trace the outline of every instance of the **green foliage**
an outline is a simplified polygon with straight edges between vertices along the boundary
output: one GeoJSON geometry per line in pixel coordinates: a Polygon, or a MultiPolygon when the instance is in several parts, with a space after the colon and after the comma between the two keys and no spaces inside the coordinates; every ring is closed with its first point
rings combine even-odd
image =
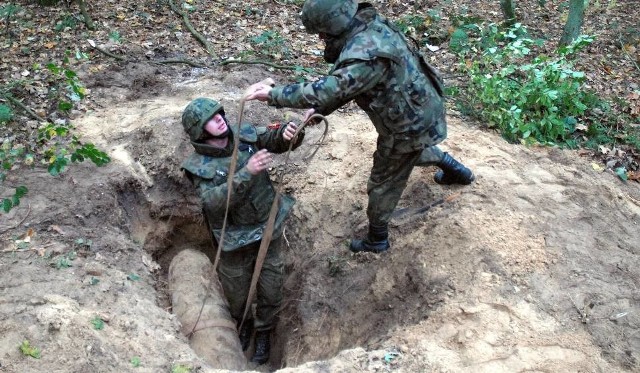
{"type": "Polygon", "coordinates": [[[185,365],[179,364],[175,364],[177,365],[172,366],[171,373],[188,373],[192,372],[192,371],[191,367],[185,365]]]}
{"type": "Polygon", "coordinates": [[[65,30],[66,29],[75,29],[78,23],[78,22],[75,16],[68,14],[62,18],[62,19],[57,22],[54,28],[56,32],[57,31],[60,32],[65,30]]]}
{"type": "Polygon", "coordinates": [[[92,325],[95,330],[103,330],[105,325],[105,323],[104,321],[101,317],[97,316],[90,321],[92,325]]]}
{"type": "Polygon", "coordinates": [[[80,250],[84,250],[89,249],[91,248],[93,243],[90,239],[79,238],[74,241],[74,243],[76,248],[80,250]]]}
{"type": "Polygon", "coordinates": [[[140,276],[136,274],[132,273],[127,275],[127,279],[131,281],[136,281],[140,280],[140,276]]]}
{"type": "Polygon", "coordinates": [[[112,42],[120,43],[122,40],[120,33],[116,30],[109,32],[109,40],[114,41],[112,42]]]}
{"type": "Polygon", "coordinates": [[[54,262],[50,264],[58,270],[72,267],[72,263],[71,262],[77,258],[77,253],[73,251],[64,255],[57,256],[54,262]]]}
{"type": "MultiPolygon", "coordinates": [[[[3,198],[1,202],[2,206],[2,210],[7,213],[14,207],[19,206],[20,202],[20,198],[22,198],[28,191],[25,186],[20,186],[15,189],[13,196],[7,198],[3,198]]],[[[0,174],[1,176],[5,174],[0,174]]]]}
{"type": "Polygon", "coordinates": [[[0,7],[0,18],[4,18],[7,22],[7,27],[12,16],[20,12],[22,9],[19,5],[15,5],[15,4],[10,3],[0,7]]]}
{"type": "MultiPolygon", "coordinates": [[[[37,161],[47,166],[49,173],[54,176],[64,172],[70,163],[76,163],[90,160],[99,167],[110,162],[109,156],[90,143],[82,143],[78,137],[73,134],[73,125],[62,119],[55,122],[43,121],[35,134],[35,138],[17,140],[12,134],[12,129],[9,125],[14,116],[12,109],[3,103],[0,107],[0,124],[7,125],[8,135],[4,139],[0,148],[0,187],[4,182],[8,172],[19,172],[21,166],[31,166],[37,161]]],[[[79,50],[74,53],[67,51],[61,61],[48,63],[45,67],[50,74],[47,81],[50,85],[50,94],[49,99],[57,103],[58,110],[64,114],[72,109],[74,105],[85,97],[86,89],[80,81],[75,71],[71,68],[72,56],[77,60],[88,59],[87,55],[79,50]]],[[[20,199],[26,194],[27,190],[24,186],[18,186],[13,196],[2,199],[2,211],[7,212],[19,205],[20,199]]],[[[13,82],[9,87],[0,87],[0,96],[6,97],[8,104],[19,102],[13,95],[12,90],[31,83],[27,81],[13,82]]],[[[42,67],[34,63],[33,69],[37,71],[42,67]]],[[[17,109],[24,109],[20,104],[17,109]]]]}
{"type": "Polygon", "coordinates": [[[40,349],[36,347],[31,346],[29,341],[28,340],[24,340],[19,347],[21,352],[23,355],[32,357],[38,359],[40,359],[41,355],[40,349]]]}
{"type": "MultiPolygon", "coordinates": [[[[58,108],[62,111],[68,111],[74,106],[70,103],[79,101],[85,97],[86,93],[86,89],[79,80],[75,71],[70,68],[70,63],[71,51],[66,51],[65,55],[61,63],[56,63],[52,62],[46,65],[46,67],[58,80],[62,82],[61,86],[54,88],[54,92],[60,92],[58,97],[59,101],[58,108]],[[65,101],[70,100],[71,102],[65,101]]],[[[87,55],[81,52],[77,51],[75,55],[75,59],[86,59],[87,55]]]]}
{"type": "Polygon", "coordinates": [[[13,112],[12,112],[11,108],[3,104],[0,104],[0,125],[3,125],[12,120],[13,116],[13,112]]]}
{"type": "Polygon", "coordinates": [[[421,40],[425,43],[439,44],[448,38],[447,28],[442,25],[442,17],[439,9],[429,9],[426,15],[404,15],[394,22],[395,27],[404,34],[417,40],[421,40]]]}
{"type": "Polygon", "coordinates": [[[130,361],[133,367],[140,367],[141,363],[141,361],[140,357],[136,356],[133,356],[130,361]]]}
{"type": "Polygon", "coordinates": [[[550,57],[543,55],[530,59],[529,55],[539,42],[528,38],[526,29],[518,24],[504,31],[492,24],[482,31],[480,40],[469,39],[460,43],[456,51],[463,57],[478,50],[481,54],[465,59],[461,67],[469,76],[469,86],[463,100],[467,103],[466,110],[497,129],[510,141],[518,141],[544,143],[564,143],[570,139],[583,119],[588,108],[594,106],[598,101],[596,96],[584,90],[583,83],[585,77],[584,73],[575,70],[570,57],[592,42],[592,37],[582,36],[565,48],[559,49],[556,56],[550,57]]]}
{"type": "Polygon", "coordinates": [[[267,56],[272,58],[279,59],[290,56],[291,52],[289,47],[286,44],[285,40],[278,31],[270,30],[266,30],[259,35],[251,38],[250,42],[259,55],[267,56]]]}

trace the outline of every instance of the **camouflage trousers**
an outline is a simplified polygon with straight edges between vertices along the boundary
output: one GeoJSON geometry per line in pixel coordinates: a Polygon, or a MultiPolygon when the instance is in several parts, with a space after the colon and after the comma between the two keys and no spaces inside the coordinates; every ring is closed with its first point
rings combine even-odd
{"type": "Polygon", "coordinates": [[[395,208],[407,184],[409,178],[414,167],[424,167],[437,165],[442,159],[445,156],[441,149],[436,146],[432,146],[420,151],[404,154],[387,155],[378,150],[374,153],[373,160],[373,165],[367,186],[368,200],[367,215],[370,223],[376,225],[380,225],[388,223],[395,208]]]}
{"type": "MultiPolygon", "coordinates": [[[[260,241],[235,251],[221,253],[218,272],[223,289],[230,306],[230,313],[238,322],[242,320],[260,243],[260,241]]],[[[255,330],[271,330],[274,326],[276,316],[280,308],[283,297],[283,285],[284,265],[281,255],[281,238],[272,240],[267,253],[257,285],[256,314],[253,323],[255,330]]],[[[251,311],[247,315],[247,320],[252,318],[251,311]]]]}

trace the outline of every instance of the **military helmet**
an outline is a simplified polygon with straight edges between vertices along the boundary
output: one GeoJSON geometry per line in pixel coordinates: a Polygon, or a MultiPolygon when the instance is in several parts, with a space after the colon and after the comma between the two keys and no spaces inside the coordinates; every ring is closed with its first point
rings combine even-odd
{"type": "Polygon", "coordinates": [[[204,126],[215,114],[219,113],[224,116],[225,115],[223,106],[220,102],[207,98],[197,98],[189,103],[182,113],[182,124],[186,133],[188,134],[191,140],[195,142],[206,138],[205,133],[204,126]]]}
{"type": "Polygon", "coordinates": [[[313,34],[325,33],[334,36],[342,34],[348,27],[355,15],[358,7],[358,0],[306,0],[303,6],[301,14],[301,18],[307,32],[313,34]]]}

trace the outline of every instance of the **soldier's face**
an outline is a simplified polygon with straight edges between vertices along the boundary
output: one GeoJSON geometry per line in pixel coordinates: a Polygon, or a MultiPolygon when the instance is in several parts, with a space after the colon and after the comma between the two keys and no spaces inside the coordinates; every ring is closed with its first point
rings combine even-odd
{"type": "Polygon", "coordinates": [[[226,133],[228,129],[226,122],[221,114],[216,114],[205,124],[204,129],[209,133],[214,136],[218,136],[222,135],[226,133]]]}

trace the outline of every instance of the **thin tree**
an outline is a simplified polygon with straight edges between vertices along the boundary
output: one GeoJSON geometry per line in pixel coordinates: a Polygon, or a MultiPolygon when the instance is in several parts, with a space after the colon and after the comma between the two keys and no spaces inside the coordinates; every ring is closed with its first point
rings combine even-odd
{"type": "Polygon", "coordinates": [[[569,12],[566,24],[565,24],[563,33],[559,43],[560,46],[565,46],[569,44],[579,36],[581,31],[582,25],[584,20],[585,6],[585,0],[569,0],[569,12]]]}
{"type": "Polygon", "coordinates": [[[505,25],[508,26],[512,26],[514,25],[516,21],[516,17],[514,4],[513,0],[500,0],[500,5],[505,21],[505,25]]]}

